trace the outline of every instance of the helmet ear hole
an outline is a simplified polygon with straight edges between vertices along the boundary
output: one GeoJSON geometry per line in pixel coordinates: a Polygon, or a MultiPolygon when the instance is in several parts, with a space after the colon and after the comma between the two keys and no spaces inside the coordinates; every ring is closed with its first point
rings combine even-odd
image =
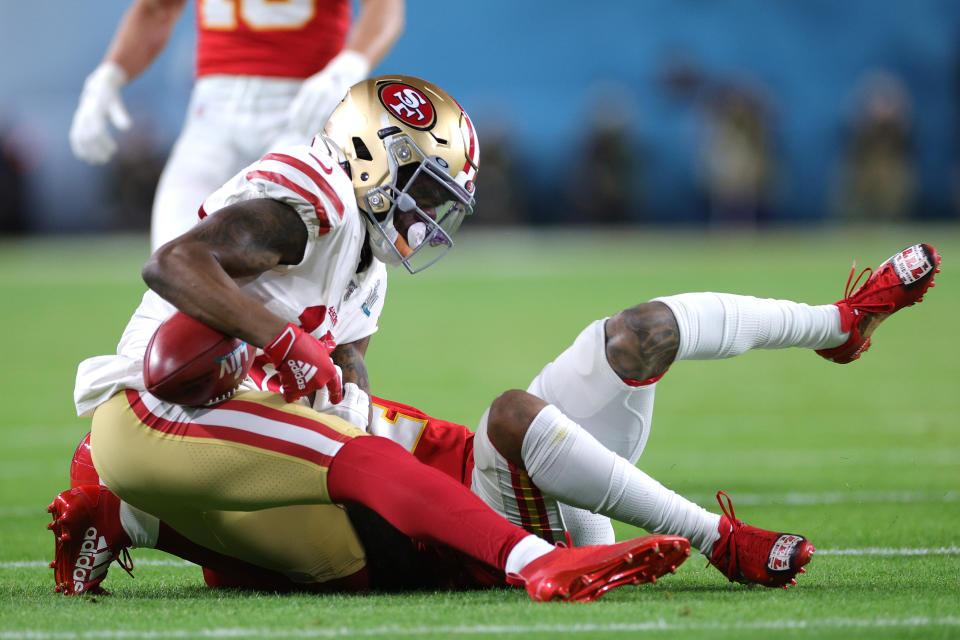
{"type": "Polygon", "coordinates": [[[352,137],[352,143],[354,147],[355,156],[359,159],[368,161],[372,161],[372,155],[362,139],[358,137],[352,137]]]}

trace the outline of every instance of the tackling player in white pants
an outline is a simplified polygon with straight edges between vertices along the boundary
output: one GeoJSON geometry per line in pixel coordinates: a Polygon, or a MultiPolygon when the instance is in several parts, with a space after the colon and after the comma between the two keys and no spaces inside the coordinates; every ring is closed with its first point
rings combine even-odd
{"type": "MultiPolygon", "coordinates": [[[[323,129],[325,121],[350,86],[363,79],[388,52],[403,30],[404,0],[364,0],[354,25],[350,29],[349,0],[241,0],[196,0],[197,51],[196,80],[183,127],[159,181],[152,212],[151,250],[190,229],[197,221],[197,211],[202,201],[243,167],[259,158],[271,146],[306,142],[323,129]]],[[[90,164],[103,164],[118,150],[107,123],[123,131],[132,125],[120,94],[122,87],[145,70],[164,48],[187,0],[134,0],[118,27],[104,60],[86,79],[69,135],[74,155],[90,164]]]]}
{"type": "Polygon", "coordinates": [[[749,533],[758,538],[762,530],[741,525],[726,507],[724,516],[711,513],[660,484],[635,466],[646,444],[651,428],[656,384],[674,361],[730,358],[752,349],[809,348],[831,361],[846,363],[858,358],[869,346],[872,332],[889,314],[919,301],[931,285],[941,259],[933,247],[921,243],[901,251],[882,264],[861,287],[834,304],[814,306],[794,302],[721,293],[689,293],[659,298],[590,324],[562,354],[542,370],[525,392],[514,390],[499,396],[482,418],[475,437],[472,490],[514,523],[533,524],[555,539],[568,530],[575,545],[610,543],[614,540],[610,517],[654,532],[682,535],[732,579],[783,587],[799,567],[792,557],[803,543],[801,536],[778,534],[754,540],[768,566],[749,566],[745,559],[730,558],[728,536],[736,531],[743,547],[749,533]],[[529,499],[531,487],[517,477],[521,469],[538,495],[535,501],[529,499]]]}
{"type": "MultiPolygon", "coordinates": [[[[713,514],[664,487],[635,466],[649,435],[656,382],[676,360],[732,357],[753,348],[807,347],[833,362],[846,363],[858,358],[869,345],[873,329],[893,312],[920,301],[932,282],[941,258],[930,245],[915,245],[891,257],[858,290],[832,305],[812,306],[793,302],[717,293],[691,293],[655,299],[589,325],[566,351],[541,371],[527,391],[513,390],[500,395],[485,414],[474,438],[466,428],[436,420],[405,406],[387,402],[368,428],[369,433],[395,439],[427,463],[465,473],[464,480],[485,502],[514,523],[554,541],[567,529],[576,545],[613,542],[611,517],[651,531],[684,536],[731,580],[786,587],[807,561],[814,549],[803,537],[750,527],[737,520],[728,499],[723,516],[713,514]],[[403,411],[411,414],[410,419],[398,420],[403,411]]],[[[121,509],[122,526],[135,546],[155,547],[159,523],[152,515],[121,509]]],[[[369,400],[361,391],[356,414],[365,417],[369,400]]],[[[295,532],[288,545],[311,536],[309,529],[295,532]]]]}
{"type": "MultiPolygon", "coordinates": [[[[693,546],[708,554],[718,537],[719,517],[670,491],[635,467],[651,430],[656,383],[673,361],[728,358],[754,348],[804,347],[814,349],[838,346],[848,338],[841,330],[839,309],[833,305],[813,306],[782,300],[766,300],[723,293],[689,293],[657,299],[590,324],[557,359],[545,366],[526,391],[549,404],[535,414],[518,450],[504,446],[504,433],[493,434],[500,451],[491,441],[491,431],[506,424],[497,403],[482,417],[475,441],[473,490],[511,520],[520,517],[510,479],[510,459],[518,453],[534,484],[544,493],[546,514],[555,536],[569,530],[576,546],[615,540],[610,518],[590,510],[654,531],[668,530],[688,538],[693,546]],[[571,507],[570,502],[590,509],[571,507]],[[512,457],[503,448],[514,449],[512,457]]],[[[500,401],[512,406],[523,399],[509,393],[500,401]]]]}

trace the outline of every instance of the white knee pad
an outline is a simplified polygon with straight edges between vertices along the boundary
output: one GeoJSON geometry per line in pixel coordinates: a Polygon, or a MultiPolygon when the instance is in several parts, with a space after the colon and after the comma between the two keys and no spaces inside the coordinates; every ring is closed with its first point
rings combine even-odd
{"type": "Polygon", "coordinates": [[[552,362],[545,366],[528,388],[528,392],[557,407],[565,414],[578,423],[605,446],[635,464],[643,450],[649,435],[654,404],[655,384],[633,387],[624,382],[613,370],[607,361],[605,351],[605,318],[592,323],[579,334],[574,343],[552,362]]]}

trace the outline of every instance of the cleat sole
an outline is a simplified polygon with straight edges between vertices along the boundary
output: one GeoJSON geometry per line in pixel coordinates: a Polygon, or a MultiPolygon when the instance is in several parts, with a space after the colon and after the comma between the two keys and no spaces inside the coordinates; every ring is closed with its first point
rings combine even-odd
{"type": "MultiPolygon", "coordinates": [[[[552,599],[574,602],[591,602],[613,589],[628,584],[656,583],[658,578],[666,574],[675,572],[676,568],[686,560],[690,553],[689,542],[682,538],[669,536],[672,540],[669,545],[658,544],[652,547],[644,549],[633,548],[620,556],[613,558],[580,579],[574,580],[570,590],[557,590],[552,599]]],[[[668,536],[646,536],[661,539],[668,536]]],[[[644,537],[637,541],[642,544],[644,537]]]]}

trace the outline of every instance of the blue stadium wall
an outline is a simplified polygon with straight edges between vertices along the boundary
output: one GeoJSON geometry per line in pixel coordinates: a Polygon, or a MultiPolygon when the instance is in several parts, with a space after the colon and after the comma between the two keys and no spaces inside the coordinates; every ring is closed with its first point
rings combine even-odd
{"type": "MultiPolygon", "coordinates": [[[[919,175],[923,218],[940,219],[955,216],[960,28],[960,3],[953,0],[609,0],[605,2],[486,0],[471,3],[408,0],[408,27],[398,47],[378,68],[432,78],[473,111],[481,131],[484,119],[499,118],[513,133],[530,188],[548,198],[580,144],[594,86],[615,83],[625,95],[644,158],[643,199],[653,221],[696,221],[703,217],[697,191],[697,156],[703,130],[698,106],[664,92],[661,79],[665,62],[679,54],[708,79],[745,81],[764,88],[773,108],[775,152],[781,173],[778,216],[785,220],[818,221],[825,218],[830,176],[841,153],[857,81],[871,69],[882,68],[902,76],[913,101],[913,141],[919,175]]],[[[0,39],[8,64],[0,65],[0,128],[13,129],[36,146],[29,180],[33,230],[76,231],[104,226],[97,202],[103,170],[84,166],[71,156],[65,137],[83,78],[99,60],[127,2],[57,3],[55,7],[1,0],[0,39]]],[[[135,119],[151,125],[163,145],[170,146],[182,120],[192,74],[192,14],[179,25],[167,51],[125,94],[135,119]]]]}

